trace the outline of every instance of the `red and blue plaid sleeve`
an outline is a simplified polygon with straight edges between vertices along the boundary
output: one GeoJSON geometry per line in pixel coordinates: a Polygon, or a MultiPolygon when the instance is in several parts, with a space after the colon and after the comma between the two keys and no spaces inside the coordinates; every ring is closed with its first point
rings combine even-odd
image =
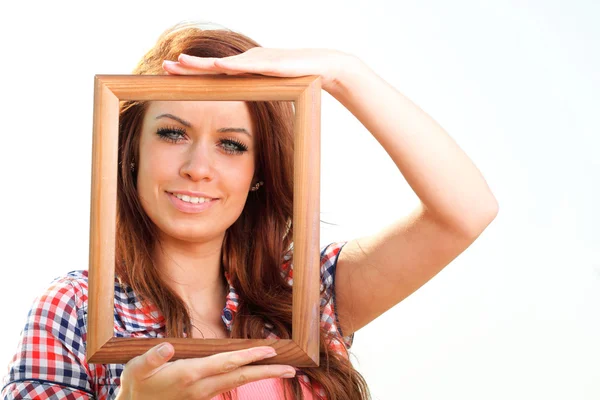
{"type": "Polygon", "coordinates": [[[91,375],[85,356],[85,323],[81,300],[81,288],[68,277],[57,278],[44,293],[36,299],[29,313],[16,353],[9,365],[8,374],[4,377],[2,395],[4,399],[94,399],[91,375]]]}
{"type": "MultiPolygon", "coordinates": [[[[321,318],[321,326],[325,327],[332,335],[341,337],[347,350],[353,345],[354,333],[348,336],[344,336],[339,324],[336,306],[335,287],[335,273],[340,252],[347,242],[344,241],[340,242],[334,242],[322,248],[320,260],[321,262],[321,307],[323,307],[321,318]]],[[[341,347],[338,351],[342,353],[341,347]]],[[[331,345],[337,347],[335,343],[331,345]]],[[[337,346],[342,346],[339,342],[337,346]]]]}
{"type": "MultiPolygon", "coordinates": [[[[352,345],[354,337],[354,333],[344,337],[339,324],[338,317],[335,305],[335,274],[339,255],[342,249],[347,242],[342,242],[334,242],[321,248],[320,257],[320,272],[321,276],[320,295],[320,301],[321,315],[320,326],[326,330],[330,339],[328,343],[331,349],[341,355],[348,357],[348,351],[352,345]]],[[[296,369],[298,379],[305,385],[313,388],[319,399],[326,399],[326,394],[324,388],[320,383],[311,381],[306,374],[300,369],[296,369]]],[[[282,267],[282,275],[291,287],[293,284],[293,263],[289,252],[284,259],[284,263],[282,267]]],[[[267,338],[272,339],[279,338],[271,332],[267,338]]]]}

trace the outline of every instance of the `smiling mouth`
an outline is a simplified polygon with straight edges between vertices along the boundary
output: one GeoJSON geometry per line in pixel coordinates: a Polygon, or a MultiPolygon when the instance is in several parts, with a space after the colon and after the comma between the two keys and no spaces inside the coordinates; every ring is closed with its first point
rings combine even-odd
{"type": "Polygon", "coordinates": [[[170,194],[187,203],[194,204],[208,203],[209,202],[217,199],[210,198],[206,197],[196,197],[187,195],[183,195],[178,193],[173,193],[169,192],[170,194]]]}

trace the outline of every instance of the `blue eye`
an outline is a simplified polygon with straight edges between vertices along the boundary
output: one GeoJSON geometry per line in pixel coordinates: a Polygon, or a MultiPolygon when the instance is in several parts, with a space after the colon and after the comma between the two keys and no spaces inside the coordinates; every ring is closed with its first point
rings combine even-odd
{"type": "Polygon", "coordinates": [[[229,154],[241,154],[247,151],[249,149],[246,145],[239,141],[233,138],[227,138],[221,140],[221,143],[225,145],[224,150],[229,154]]]}
{"type": "Polygon", "coordinates": [[[161,138],[167,141],[175,143],[181,140],[185,134],[185,130],[181,128],[177,127],[162,127],[157,129],[157,133],[161,138]]]}

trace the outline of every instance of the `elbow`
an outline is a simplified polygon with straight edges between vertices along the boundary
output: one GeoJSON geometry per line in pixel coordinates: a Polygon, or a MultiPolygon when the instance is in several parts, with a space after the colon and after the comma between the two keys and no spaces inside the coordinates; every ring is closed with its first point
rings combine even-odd
{"type": "Polygon", "coordinates": [[[471,238],[476,238],[482,234],[497,216],[499,211],[499,206],[497,200],[494,198],[488,205],[488,206],[478,212],[476,216],[472,220],[471,226],[467,228],[467,233],[471,238]]]}

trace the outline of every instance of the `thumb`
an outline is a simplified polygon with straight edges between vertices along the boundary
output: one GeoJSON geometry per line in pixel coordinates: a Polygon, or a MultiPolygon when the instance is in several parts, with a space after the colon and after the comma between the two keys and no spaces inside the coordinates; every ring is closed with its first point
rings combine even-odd
{"type": "Polygon", "coordinates": [[[156,372],[156,369],[164,365],[174,354],[174,348],[170,343],[166,342],[158,345],[152,348],[145,353],[133,359],[128,363],[129,373],[139,379],[144,379],[156,372]]]}

